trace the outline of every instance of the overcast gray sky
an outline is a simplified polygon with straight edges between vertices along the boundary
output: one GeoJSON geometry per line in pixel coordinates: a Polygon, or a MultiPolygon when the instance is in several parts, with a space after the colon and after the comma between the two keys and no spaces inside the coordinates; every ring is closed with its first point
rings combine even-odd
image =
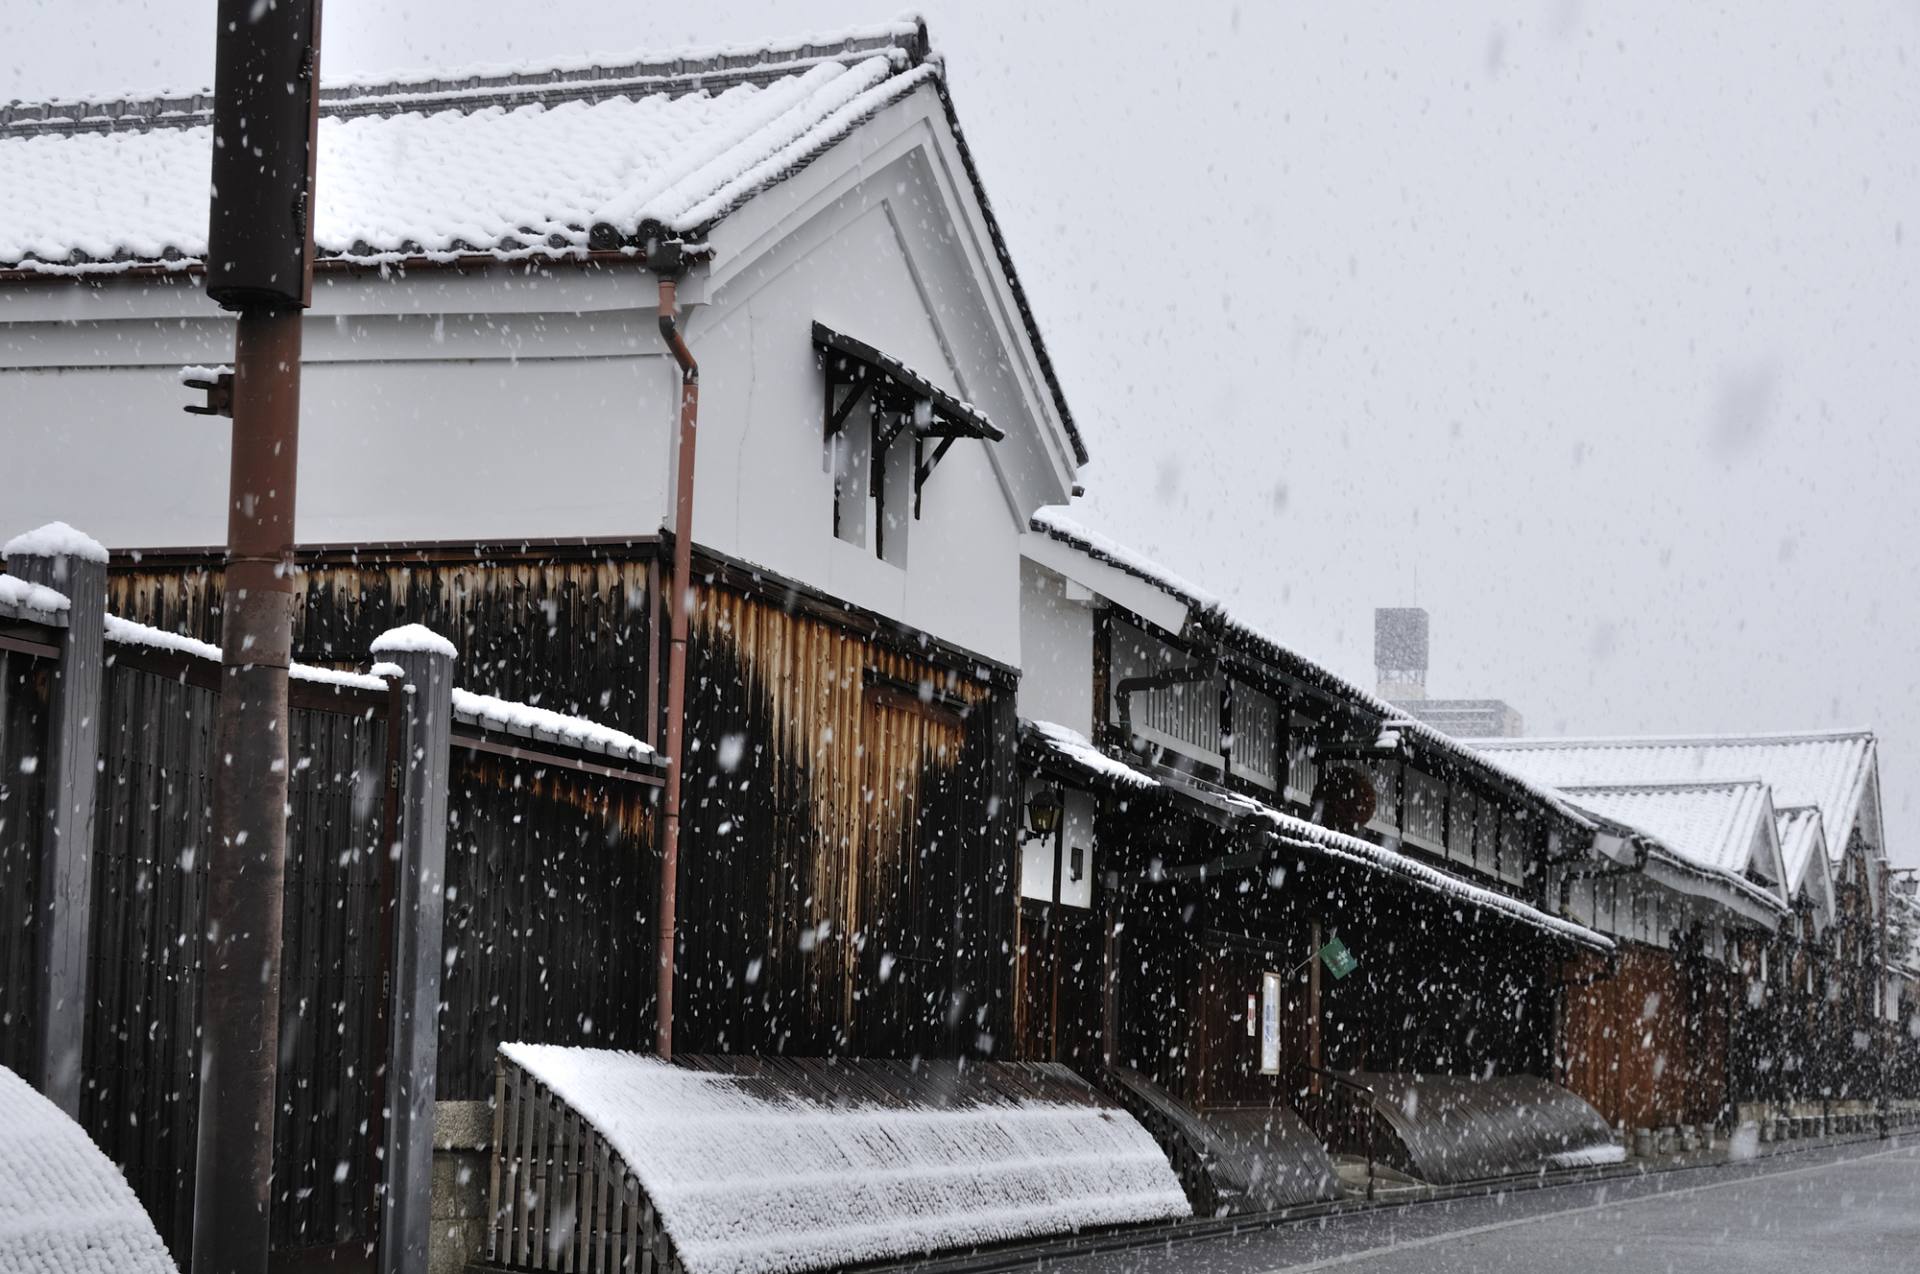
{"type": "MultiPolygon", "coordinates": [[[[1866,724],[1880,731],[1893,856],[1920,865],[1920,438],[1914,427],[1920,387],[1920,2],[1843,3],[1244,4],[974,3],[924,5],[990,192],[1094,455],[1080,516],[1230,598],[1247,618],[1356,678],[1370,679],[1372,606],[1419,603],[1434,612],[1433,693],[1508,697],[1535,733],[1747,730],[1866,724]]],[[[475,0],[328,0],[324,66],[339,73],[775,37],[890,18],[893,7],[796,0],[669,6],[475,0]]],[[[7,0],[0,8],[0,99],[210,84],[212,0],[7,0]]]]}

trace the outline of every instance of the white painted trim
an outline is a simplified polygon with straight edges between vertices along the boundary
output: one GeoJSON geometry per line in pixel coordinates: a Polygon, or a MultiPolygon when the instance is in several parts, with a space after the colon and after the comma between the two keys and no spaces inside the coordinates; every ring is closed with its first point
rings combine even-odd
{"type": "Polygon", "coordinates": [[[1188,606],[1156,586],[1110,564],[1097,559],[1045,533],[1027,531],[1021,536],[1021,556],[1065,580],[1070,580],[1125,609],[1165,633],[1177,637],[1183,632],[1191,616],[1188,606]]]}

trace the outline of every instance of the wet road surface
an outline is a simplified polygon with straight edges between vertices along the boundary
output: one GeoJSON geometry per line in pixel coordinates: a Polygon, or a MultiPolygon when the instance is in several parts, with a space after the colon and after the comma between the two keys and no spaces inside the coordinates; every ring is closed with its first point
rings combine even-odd
{"type": "Polygon", "coordinates": [[[1024,1266],[1057,1274],[1130,1274],[1150,1270],[1192,1271],[1196,1274],[1280,1274],[1293,1271],[1348,1270],[1370,1274],[1457,1274],[1598,1271],[1623,1274],[1920,1274],[1920,1147],[1871,1142],[1729,1165],[1434,1203],[1293,1224],[1249,1234],[1078,1256],[1024,1266]]]}

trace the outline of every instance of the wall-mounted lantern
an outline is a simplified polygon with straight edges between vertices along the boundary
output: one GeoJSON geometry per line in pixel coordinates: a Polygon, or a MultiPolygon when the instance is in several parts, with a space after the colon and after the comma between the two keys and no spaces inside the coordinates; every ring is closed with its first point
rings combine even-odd
{"type": "Polygon", "coordinates": [[[1049,839],[1055,836],[1060,824],[1062,809],[1062,799],[1057,790],[1051,787],[1045,787],[1028,800],[1026,807],[1028,830],[1033,839],[1049,839]]]}

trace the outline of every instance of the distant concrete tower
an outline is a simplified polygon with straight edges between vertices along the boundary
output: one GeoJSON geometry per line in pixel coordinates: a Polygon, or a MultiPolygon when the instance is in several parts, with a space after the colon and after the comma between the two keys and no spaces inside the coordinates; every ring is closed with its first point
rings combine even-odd
{"type": "Polygon", "coordinates": [[[1378,695],[1406,714],[1458,738],[1518,737],[1524,734],[1523,716],[1505,702],[1497,699],[1437,699],[1428,697],[1426,682],[1429,663],[1429,614],[1423,608],[1377,608],[1375,612],[1375,642],[1378,695]]]}
{"type": "Polygon", "coordinates": [[[1426,677],[1429,660],[1429,615],[1425,609],[1412,607],[1375,609],[1375,655],[1378,695],[1390,701],[1417,701],[1426,698],[1426,677]]]}

